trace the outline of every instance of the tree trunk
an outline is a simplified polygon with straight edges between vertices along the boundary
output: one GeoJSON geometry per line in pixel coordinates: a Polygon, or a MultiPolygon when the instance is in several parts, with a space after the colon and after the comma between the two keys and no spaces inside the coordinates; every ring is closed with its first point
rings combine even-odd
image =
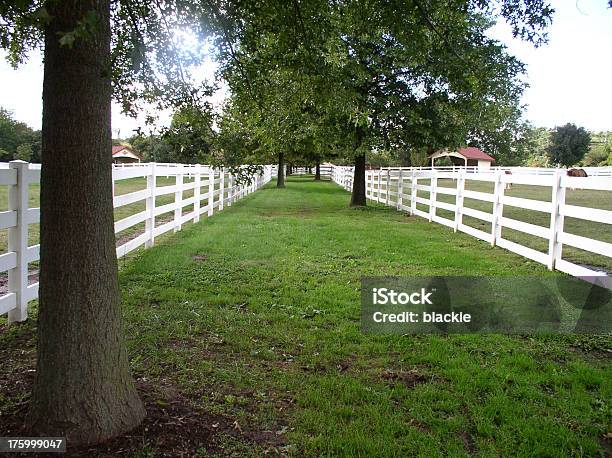
{"type": "Polygon", "coordinates": [[[284,188],[285,186],[285,172],[284,168],[285,166],[284,157],[284,153],[280,152],[278,156],[278,165],[277,182],[276,187],[279,188],[284,188]]]}
{"type": "Polygon", "coordinates": [[[316,164],[315,173],[315,180],[321,180],[320,169],[320,164],[318,163],[316,164]]]}
{"type": "Polygon", "coordinates": [[[40,274],[37,372],[31,400],[29,422],[33,433],[49,436],[66,436],[69,444],[93,444],[131,430],[141,422],[145,413],[130,374],[123,334],[114,236],[111,155],[110,8],[110,0],[67,0],[47,3],[52,20],[45,30],[43,105],[40,241],[40,274]],[[98,23],[91,38],[78,37],[72,46],[59,46],[60,32],[72,31],[86,14],[92,10],[97,13],[98,23]]]}
{"type": "MultiPolygon", "coordinates": [[[[356,154],[355,161],[353,184],[350,206],[366,206],[366,189],[365,174],[366,158],[365,153],[356,154]]],[[[363,128],[357,126],[355,130],[355,142],[354,147],[355,151],[358,151],[362,144],[364,135],[363,128]]]]}

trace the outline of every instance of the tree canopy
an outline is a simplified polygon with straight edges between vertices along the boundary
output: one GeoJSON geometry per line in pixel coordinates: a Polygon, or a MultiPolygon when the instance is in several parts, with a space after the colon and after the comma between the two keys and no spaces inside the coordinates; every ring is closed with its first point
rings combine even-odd
{"type": "Polygon", "coordinates": [[[487,30],[497,18],[505,18],[513,28],[515,35],[539,45],[546,40],[545,27],[549,25],[552,9],[543,2],[504,2],[497,4],[486,2],[431,2],[425,5],[417,1],[330,2],[311,0],[292,4],[242,4],[224,11],[222,20],[216,19],[224,33],[217,42],[223,75],[232,90],[232,107],[245,118],[243,123],[267,150],[306,155],[306,150],[332,152],[351,161],[370,152],[386,157],[385,151],[409,163],[412,150],[422,151],[468,144],[483,147],[504,163],[519,162],[525,155],[525,127],[520,120],[520,98],[525,86],[521,79],[525,67],[506,52],[504,46],[487,36],[487,30]]]}
{"type": "Polygon", "coordinates": [[[550,146],[548,148],[548,153],[552,163],[567,166],[571,166],[580,162],[588,151],[591,140],[590,134],[583,127],[578,127],[574,124],[569,123],[565,125],[555,128],[552,133],[550,146]]]}

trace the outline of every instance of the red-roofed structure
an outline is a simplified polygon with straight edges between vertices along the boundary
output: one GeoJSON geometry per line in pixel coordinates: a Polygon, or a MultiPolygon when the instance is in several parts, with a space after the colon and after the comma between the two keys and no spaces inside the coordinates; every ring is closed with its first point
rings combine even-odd
{"type": "Polygon", "coordinates": [[[128,163],[141,162],[142,158],[140,155],[128,146],[118,145],[112,147],[113,163],[128,163]]]}
{"type": "Polygon", "coordinates": [[[429,159],[433,168],[436,159],[444,157],[448,157],[452,161],[454,165],[463,166],[473,166],[482,169],[488,169],[495,159],[481,150],[475,147],[466,147],[458,149],[458,151],[440,150],[430,155],[429,159]]]}

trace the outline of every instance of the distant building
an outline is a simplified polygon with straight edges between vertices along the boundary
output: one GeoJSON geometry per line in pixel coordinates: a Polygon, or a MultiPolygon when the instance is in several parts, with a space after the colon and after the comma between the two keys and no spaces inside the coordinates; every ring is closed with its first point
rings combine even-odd
{"type": "Polygon", "coordinates": [[[432,154],[428,158],[433,168],[434,166],[434,161],[439,158],[448,157],[454,165],[461,166],[472,166],[477,167],[480,169],[489,169],[492,163],[495,162],[495,159],[479,149],[474,147],[464,147],[466,148],[461,148],[457,151],[440,150],[432,154]]]}
{"type": "Polygon", "coordinates": [[[128,146],[119,145],[112,147],[112,151],[113,163],[139,163],[142,159],[141,155],[128,146]]]}

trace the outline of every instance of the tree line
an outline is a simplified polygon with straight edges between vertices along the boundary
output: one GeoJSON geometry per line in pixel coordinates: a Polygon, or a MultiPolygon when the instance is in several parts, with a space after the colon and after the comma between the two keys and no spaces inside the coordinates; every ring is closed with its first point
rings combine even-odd
{"type": "MultiPolygon", "coordinates": [[[[181,163],[210,163],[237,164],[249,159],[254,162],[273,159],[270,154],[259,152],[252,142],[246,140],[252,136],[232,131],[237,128],[229,122],[226,113],[218,115],[208,112],[191,112],[181,109],[173,115],[170,125],[157,133],[146,135],[138,133],[124,139],[113,139],[113,144],[129,146],[142,155],[144,162],[181,163]],[[221,128],[214,128],[214,118],[221,120],[221,128]]],[[[522,125],[522,138],[511,145],[511,154],[496,156],[496,165],[545,167],[554,166],[612,166],[612,131],[590,132],[573,124],[569,123],[552,129],[522,125]]],[[[0,107],[0,161],[5,162],[17,159],[35,163],[40,163],[41,145],[41,131],[32,129],[26,124],[17,120],[9,110],[0,107]]],[[[391,166],[428,166],[426,150],[410,150],[398,149],[397,151],[379,150],[369,152],[368,165],[372,167],[391,166]]],[[[310,153],[299,155],[287,153],[287,161],[297,166],[314,165],[325,157],[345,164],[345,157],[310,153]]],[[[311,149],[315,148],[314,144],[308,144],[311,149]]]]}
{"type": "Polygon", "coordinates": [[[31,129],[27,124],[17,121],[11,111],[0,107],[0,162],[6,162],[17,159],[29,162],[40,162],[41,154],[41,131],[31,129]]]}
{"type": "MultiPolygon", "coordinates": [[[[204,123],[200,126],[179,121],[184,117],[175,116],[170,127],[162,133],[147,135],[134,135],[125,139],[115,139],[115,143],[129,146],[141,153],[145,162],[206,163],[237,163],[241,161],[250,160],[254,162],[271,161],[275,159],[270,153],[260,149],[246,132],[232,132],[236,127],[223,125],[221,130],[213,128],[212,122],[204,123]]],[[[495,155],[496,165],[505,166],[528,166],[532,167],[579,166],[592,167],[612,165],[612,131],[590,132],[571,123],[551,129],[524,125],[521,139],[510,146],[510,153],[506,155],[495,155]]],[[[367,163],[369,167],[405,166],[428,166],[427,149],[395,150],[379,150],[369,151],[367,163]]],[[[330,160],[342,165],[351,163],[343,155],[316,153],[314,144],[309,143],[305,149],[297,154],[290,149],[284,152],[284,161],[291,165],[302,166],[314,166],[324,160],[330,160]]]]}

